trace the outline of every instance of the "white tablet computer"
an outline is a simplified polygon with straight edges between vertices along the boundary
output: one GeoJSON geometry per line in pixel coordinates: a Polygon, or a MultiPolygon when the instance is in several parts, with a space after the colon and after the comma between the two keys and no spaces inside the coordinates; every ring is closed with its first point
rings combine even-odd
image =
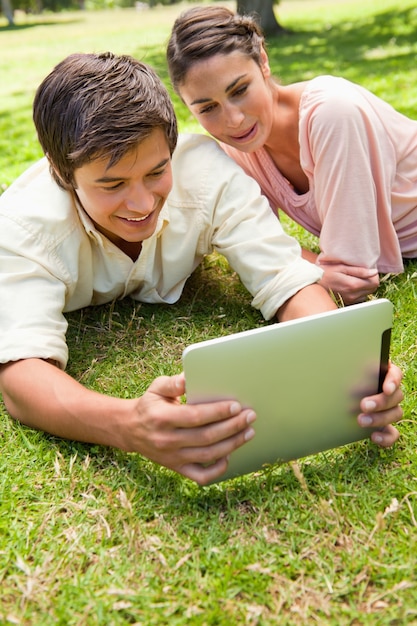
{"type": "Polygon", "coordinates": [[[385,299],[375,300],[287,322],[274,324],[194,344],[183,351],[183,365],[186,381],[186,395],[188,404],[227,399],[236,399],[245,407],[252,407],[258,416],[254,424],[255,437],[232,454],[227,471],[219,480],[253,472],[267,465],[289,461],[366,438],[372,430],[361,428],[357,423],[360,399],[379,391],[387,369],[393,312],[392,303],[385,299]]]}

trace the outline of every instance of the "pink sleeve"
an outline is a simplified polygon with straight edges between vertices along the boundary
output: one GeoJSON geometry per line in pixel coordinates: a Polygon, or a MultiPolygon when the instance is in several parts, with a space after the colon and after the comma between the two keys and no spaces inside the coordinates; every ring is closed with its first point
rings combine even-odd
{"type": "Polygon", "coordinates": [[[384,246],[384,255],[391,267],[402,269],[401,254],[397,236],[391,218],[391,187],[395,176],[396,158],[394,149],[377,115],[355,86],[346,81],[342,81],[336,90],[334,82],[330,89],[311,90],[305,95],[300,110],[300,152],[302,168],[313,182],[316,207],[322,225],[320,237],[321,253],[318,260],[329,263],[335,262],[372,268],[377,267],[381,252],[381,240],[384,246]]]}

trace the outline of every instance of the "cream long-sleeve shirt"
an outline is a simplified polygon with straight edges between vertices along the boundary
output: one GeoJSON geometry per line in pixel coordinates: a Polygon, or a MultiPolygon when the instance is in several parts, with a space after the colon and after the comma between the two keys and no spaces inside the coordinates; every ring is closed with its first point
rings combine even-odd
{"type": "Polygon", "coordinates": [[[309,191],[304,194],[297,194],[287,180],[279,171],[264,148],[248,155],[224,144],[224,149],[246,172],[257,180],[275,212],[278,207],[309,231],[318,236],[321,253],[318,260],[375,268],[382,272],[399,273],[403,271],[402,257],[409,258],[417,257],[417,122],[402,115],[385,102],[364,88],[342,78],[321,75],[307,82],[300,101],[299,120],[300,161],[309,183],[309,191]]]}
{"type": "Polygon", "coordinates": [[[284,233],[256,183],[222,151],[215,141],[201,135],[181,136],[173,157],[173,187],[161,212],[155,233],[144,242],[139,258],[134,262],[95,228],[92,222],[71,194],[60,189],[51,177],[46,159],[42,159],[23,174],[0,198],[0,363],[33,357],[54,359],[64,368],[69,357],[65,337],[67,324],[63,313],[129,296],[136,300],[151,303],[174,303],[179,299],[186,281],[205,255],[216,250],[225,256],[253,297],[252,305],[260,310],[266,319],[270,319],[284,302],[302,288],[319,280],[323,274],[320,269],[302,259],[299,244],[284,233]]]}

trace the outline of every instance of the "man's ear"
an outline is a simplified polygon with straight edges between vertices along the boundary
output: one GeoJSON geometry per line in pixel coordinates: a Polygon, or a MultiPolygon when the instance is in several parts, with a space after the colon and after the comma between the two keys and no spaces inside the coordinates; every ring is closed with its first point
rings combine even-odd
{"type": "Polygon", "coordinates": [[[263,45],[262,44],[260,55],[260,65],[262,73],[265,79],[266,78],[270,78],[271,76],[271,72],[269,63],[269,59],[266,51],[263,45]]]}
{"type": "Polygon", "coordinates": [[[62,178],[57,168],[52,161],[49,155],[50,154],[45,155],[48,161],[51,173],[53,177],[59,186],[64,189],[69,191],[72,190],[72,186],[65,182],[62,178]]]}

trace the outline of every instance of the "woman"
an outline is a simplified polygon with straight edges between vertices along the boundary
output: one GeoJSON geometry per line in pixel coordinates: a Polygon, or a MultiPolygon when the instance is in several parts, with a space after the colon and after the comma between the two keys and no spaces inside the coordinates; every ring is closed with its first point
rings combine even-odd
{"type": "Polygon", "coordinates": [[[194,7],[181,15],[175,22],[168,45],[167,56],[172,85],[189,109],[208,132],[221,142],[225,151],[259,182],[273,209],[281,208],[293,219],[319,238],[321,254],[303,251],[305,258],[320,265],[324,271],[322,284],[349,304],[363,300],[379,286],[379,273],[401,273],[404,269],[404,261],[417,258],[417,122],[407,118],[365,89],[342,78],[321,76],[308,81],[283,86],[272,78],[262,33],[252,17],[237,15],[222,6],[194,7]]]}

